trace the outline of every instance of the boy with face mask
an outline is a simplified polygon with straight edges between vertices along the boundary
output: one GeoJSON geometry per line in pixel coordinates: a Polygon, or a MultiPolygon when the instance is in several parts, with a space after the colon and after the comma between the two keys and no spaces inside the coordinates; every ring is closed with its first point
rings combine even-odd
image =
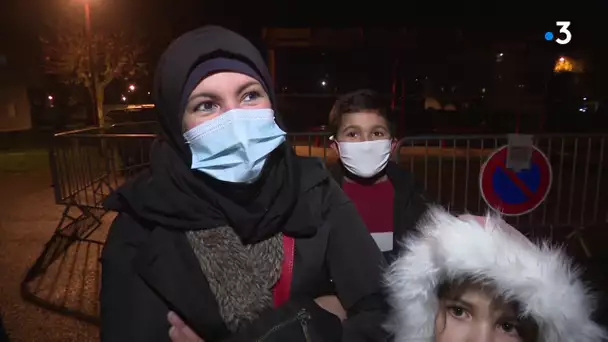
{"type": "Polygon", "coordinates": [[[408,231],[413,230],[421,216],[426,210],[427,204],[423,189],[416,182],[412,174],[404,170],[390,160],[390,156],[396,146],[396,140],[393,133],[393,125],[389,117],[387,108],[378,94],[370,90],[359,90],[340,97],[334,105],[330,113],[329,122],[333,132],[331,148],[339,155],[339,162],[330,169],[335,179],[354,203],[372,236],[389,262],[397,254],[395,241],[400,241],[408,231]]]}

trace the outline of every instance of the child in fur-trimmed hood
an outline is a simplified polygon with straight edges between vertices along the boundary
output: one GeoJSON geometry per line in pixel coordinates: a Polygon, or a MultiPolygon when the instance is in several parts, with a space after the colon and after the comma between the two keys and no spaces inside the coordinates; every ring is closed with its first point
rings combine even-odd
{"type": "Polygon", "coordinates": [[[395,342],[415,341],[426,342],[599,342],[606,338],[606,332],[590,318],[596,302],[579,278],[577,270],[561,250],[544,243],[536,245],[498,217],[453,216],[442,209],[434,208],[429,211],[429,217],[418,226],[419,233],[405,241],[403,253],[391,266],[386,276],[393,311],[387,328],[394,334],[395,342]]]}

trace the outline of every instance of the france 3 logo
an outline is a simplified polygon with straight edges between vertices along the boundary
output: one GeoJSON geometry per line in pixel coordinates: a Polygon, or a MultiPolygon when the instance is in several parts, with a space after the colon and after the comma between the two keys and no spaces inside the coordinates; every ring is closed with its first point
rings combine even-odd
{"type": "Polygon", "coordinates": [[[561,45],[568,44],[572,38],[572,34],[569,29],[571,22],[569,21],[556,21],[556,25],[559,29],[557,38],[553,32],[549,31],[545,33],[545,40],[550,41],[556,40],[554,41],[561,45]]]}

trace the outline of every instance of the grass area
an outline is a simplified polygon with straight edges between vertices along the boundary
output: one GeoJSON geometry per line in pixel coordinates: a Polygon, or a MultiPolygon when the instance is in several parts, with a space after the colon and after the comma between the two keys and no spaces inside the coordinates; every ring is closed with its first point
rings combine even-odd
{"type": "Polygon", "coordinates": [[[0,151],[0,173],[18,173],[42,170],[49,167],[48,154],[48,149],[35,148],[33,149],[24,149],[18,150],[0,151]]]}

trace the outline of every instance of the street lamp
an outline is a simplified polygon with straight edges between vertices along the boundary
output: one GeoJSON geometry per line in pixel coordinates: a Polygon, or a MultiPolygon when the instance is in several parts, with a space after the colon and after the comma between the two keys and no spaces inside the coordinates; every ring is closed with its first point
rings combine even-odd
{"type": "Polygon", "coordinates": [[[134,84],[130,84],[128,88],[130,92],[136,91],[135,90],[136,88],[134,84]]]}
{"type": "MultiPolygon", "coordinates": [[[[92,103],[94,107],[95,119],[96,121],[100,120],[98,111],[97,94],[97,77],[95,61],[94,59],[95,53],[92,41],[91,17],[90,10],[90,0],[84,0],[85,29],[85,34],[86,38],[89,57],[89,68],[91,83],[93,90],[92,103]]],[[[102,124],[102,122],[98,122],[98,124],[102,124]]]]}

